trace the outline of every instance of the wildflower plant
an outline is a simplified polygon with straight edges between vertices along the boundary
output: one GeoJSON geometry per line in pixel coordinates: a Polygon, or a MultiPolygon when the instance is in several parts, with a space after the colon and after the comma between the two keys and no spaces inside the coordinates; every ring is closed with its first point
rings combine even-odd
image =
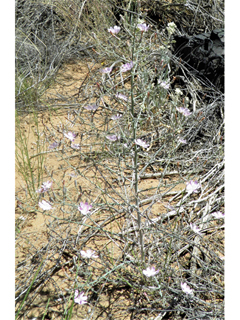
{"type": "MultiPolygon", "coordinates": [[[[81,83],[74,83],[76,92],[63,101],[68,100],[67,115],[56,112],[57,123],[52,121],[52,109],[48,121],[42,120],[47,154],[50,159],[57,159],[57,166],[46,164],[43,179],[37,185],[38,189],[34,194],[42,199],[35,200],[33,209],[45,219],[48,240],[28,263],[28,268],[34,269],[40,258],[45,259],[36,282],[37,287],[57,276],[61,279],[61,283],[52,282],[57,293],[53,300],[62,299],[59,305],[65,318],[70,320],[70,314],[79,311],[82,317],[92,319],[105,308],[104,303],[110,294],[122,294],[124,307],[133,300],[132,309],[128,308],[132,318],[156,317],[160,310],[166,311],[174,302],[174,313],[196,318],[212,309],[210,301],[224,298],[221,284],[223,280],[222,263],[218,257],[223,254],[221,245],[214,238],[216,226],[221,233],[223,220],[222,171],[223,163],[214,163],[221,156],[218,141],[212,155],[207,144],[200,153],[195,139],[200,129],[205,128],[200,119],[209,117],[205,108],[194,110],[184,90],[173,87],[174,81],[171,73],[172,61],[169,53],[174,33],[178,30],[173,22],[160,31],[148,21],[139,20],[138,1],[130,1],[129,6],[121,16],[121,25],[111,21],[98,31],[91,31],[91,59],[86,62],[87,75],[81,83]],[[194,308],[190,303],[189,297],[194,300],[194,308]],[[208,268],[214,261],[214,268],[208,268]],[[150,310],[146,317],[146,310],[150,310]]],[[[17,292],[17,300],[21,301],[26,285],[22,282],[17,292]]],[[[214,127],[212,140],[217,141],[219,128],[214,127]]],[[[214,316],[218,317],[222,311],[216,306],[214,316]]]]}

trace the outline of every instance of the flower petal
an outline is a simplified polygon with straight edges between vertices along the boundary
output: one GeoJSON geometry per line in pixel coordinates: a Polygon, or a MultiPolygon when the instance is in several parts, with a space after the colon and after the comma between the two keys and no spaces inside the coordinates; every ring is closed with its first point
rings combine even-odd
{"type": "Polygon", "coordinates": [[[149,27],[150,26],[145,25],[147,24],[145,23],[141,24],[138,24],[137,27],[140,31],[144,32],[148,31],[149,27]]]}
{"type": "Polygon", "coordinates": [[[115,27],[111,27],[108,29],[108,33],[109,32],[113,34],[118,34],[119,33],[121,28],[118,26],[113,26],[115,27]]]}
{"type": "Polygon", "coordinates": [[[132,69],[133,65],[133,62],[132,61],[128,63],[122,65],[120,69],[121,72],[126,72],[132,69]]]}
{"type": "Polygon", "coordinates": [[[39,207],[43,209],[44,210],[51,210],[52,209],[52,205],[48,202],[44,200],[43,199],[40,203],[39,201],[39,207]]]}

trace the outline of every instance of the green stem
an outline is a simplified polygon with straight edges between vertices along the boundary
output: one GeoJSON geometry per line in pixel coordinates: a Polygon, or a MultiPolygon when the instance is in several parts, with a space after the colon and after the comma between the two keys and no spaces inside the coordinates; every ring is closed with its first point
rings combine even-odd
{"type": "Polygon", "coordinates": [[[42,320],[44,320],[47,313],[47,309],[50,301],[50,297],[47,302],[46,308],[43,316],[42,320]]]}
{"type": "Polygon", "coordinates": [[[25,296],[20,306],[20,308],[19,308],[16,316],[15,319],[16,320],[22,308],[24,303],[28,296],[34,282],[39,272],[41,267],[44,260],[45,259],[43,259],[40,264],[34,277],[25,296]]]}

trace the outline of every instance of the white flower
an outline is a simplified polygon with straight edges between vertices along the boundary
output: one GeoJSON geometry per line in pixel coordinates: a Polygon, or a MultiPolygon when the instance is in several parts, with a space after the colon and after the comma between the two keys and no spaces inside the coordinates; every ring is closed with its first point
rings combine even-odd
{"type": "Polygon", "coordinates": [[[47,181],[42,184],[42,188],[46,190],[51,188],[52,184],[52,181],[47,181]]]}
{"type": "Polygon", "coordinates": [[[169,90],[170,84],[164,81],[161,81],[159,78],[158,83],[159,85],[160,83],[160,86],[167,90],[168,88],[169,90]]]}
{"type": "Polygon", "coordinates": [[[74,302],[81,305],[84,304],[88,303],[87,302],[87,296],[84,296],[84,292],[79,293],[78,289],[77,291],[76,289],[74,297],[74,302]]]}
{"type": "Polygon", "coordinates": [[[155,270],[155,267],[151,267],[151,268],[149,267],[145,270],[143,270],[143,274],[148,277],[155,276],[158,272],[159,274],[159,270],[155,270]]]}
{"type": "Polygon", "coordinates": [[[223,213],[219,211],[217,212],[213,212],[212,214],[216,220],[217,219],[225,218],[225,217],[224,213],[223,213]]]}
{"type": "Polygon", "coordinates": [[[167,28],[169,35],[172,35],[175,31],[176,27],[177,27],[174,22],[170,22],[170,24],[169,22],[167,28]]]}
{"type": "Polygon", "coordinates": [[[48,202],[44,200],[43,199],[40,203],[39,201],[39,207],[43,209],[44,210],[51,210],[52,209],[52,205],[48,202]]]}
{"type": "Polygon", "coordinates": [[[81,255],[85,258],[98,258],[98,255],[95,254],[95,252],[89,249],[87,251],[83,251],[83,250],[80,251],[81,255]]]}
{"type": "Polygon", "coordinates": [[[182,283],[181,281],[181,287],[184,293],[189,294],[193,294],[193,290],[191,289],[190,288],[186,283],[182,283]]]}
{"type": "Polygon", "coordinates": [[[127,96],[124,95],[120,93],[116,93],[115,97],[116,95],[116,97],[121,99],[125,101],[129,100],[128,99],[127,96]]]}
{"type": "Polygon", "coordinates": [[[176,88],[175,91],[177,95],[182,95],[183,94],[181,90],[178,88],[176,88]]]}
{"type": "Polygon", "coordinates": [[[195,193],[197,193],[199,188],[201,188],[201,186],[198,182],[198,181],[189,180],[191,181],[187,182],[186,190],[188,194],[195,193]]]}

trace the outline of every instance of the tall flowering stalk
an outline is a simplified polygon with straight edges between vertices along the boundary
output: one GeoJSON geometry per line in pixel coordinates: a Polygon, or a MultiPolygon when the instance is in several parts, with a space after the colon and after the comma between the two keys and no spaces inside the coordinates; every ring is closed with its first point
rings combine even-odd
{"type": "MultiPolygon", "coordinates": [[[[130,113],[131,111],[132,127],[133,133],[134,149],[134,181],[135,199],[137,214],[137,220],[139,232],[139,236],[141,251],[141,257],[142,263],[144,260],[144,251],[143,234],[141,224],[141,214],[139,209],[138,182],[138,150],[137,145],[139,145],[145,148],[148,147],[146,143],[140,139],[136,139],[137,120],[134,115],[134,95],[133,91],[134,85],[134,68],[132,68],[131,71],[131,108],[130,113]]],[[[133,41],[132,46],[132,55],[131,59],[132,63],[132,66],[134,66],[135,50],[134,51],[135,47],[137,28],[141,31],[141,37],[139,43],[140,44],[142,37],[143,32],[147,32],[149,27],[145,24],[135,24],[134,31],[133,41]]]]}
{"type": "MultiPolygon", "coordinates": [[[[138,144],[134,143],[134,181],[135,199],[137,214],[137,220],[139,232],[139,236],[141,251],[141,257],[142,263],[144,260],[144,252],[143,237],[143,233],[141,227],[141,214],[139,210],[139,206],[138,187],[138,164],[137,166],[138,160],[138,154],[137,145],[138,144]]],[[[136,141],[136,121],[137,121],[134,116],[134,94],[133,90],[134,86],[134,69],[131,69],[131,110],[130,108],[132,123],[132,131],[133,129],[132,135],[133,141],[136,141]]],[[[135,52],[134,50],[135,48],[136,33],[137,25],[135,25],[134,32],[134,34],[132,46],[132,55],[131,59],[133,64],[135,52]]]]}

